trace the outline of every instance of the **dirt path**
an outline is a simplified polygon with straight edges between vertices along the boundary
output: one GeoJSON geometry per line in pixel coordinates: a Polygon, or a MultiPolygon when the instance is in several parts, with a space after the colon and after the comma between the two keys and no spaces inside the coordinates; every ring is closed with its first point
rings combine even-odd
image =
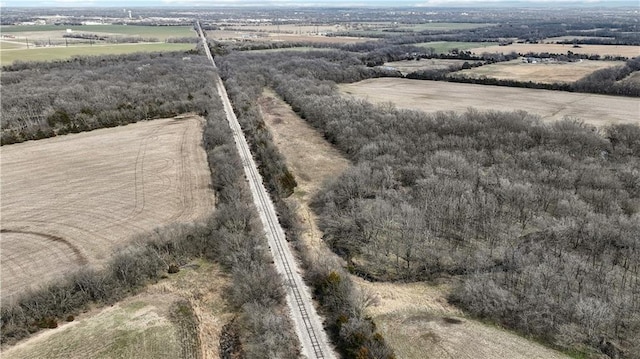
{"type": "Polygon", "coordinates": [[[86,264],[99,266],[107,260],[115,248],[126,243],[133,237],[165,224],[198,220],[210,213],[214,205],[213,193],[210,189],[210,176],[205,153],[201,145],[202,119],[193,115],[180,118],[147,121],[125,126],[5,146],[1,148],[1,208],[2,215],[0,245],[2,301],[26,289],[34,288],[86,264]]]}
{"type": "MultiPolygon", "coordinates": [[[[352,278],[359,287],[377,297],[377,303],[368,310],[388,344],[394,349],[397,357],[405,359],[446,358],[492,359],[497,358],[524,359],[557,359],[566,357],[554,351],[503,330],[464,318],[463,313],[448,303],[446,297],[450,289],[447,285],[435,286],[422,283],[399,284],[395,283],[373,283],[354,276],[352,278]]],[[[264,119],[281,153],[285,156],[288,166],[295,176],[298,184],[294,197],[298,205],[299,214],[304,220],[305,227],[301,238],[323,255],[330,253],[322,242],[322,234],[316,226],[316,218],[309,208],[309,201],[324,182],[338,176],[350,163],[315,130],[295,114],[287,104],[270,91],[265,91],[259,102],[264,119]]]]}

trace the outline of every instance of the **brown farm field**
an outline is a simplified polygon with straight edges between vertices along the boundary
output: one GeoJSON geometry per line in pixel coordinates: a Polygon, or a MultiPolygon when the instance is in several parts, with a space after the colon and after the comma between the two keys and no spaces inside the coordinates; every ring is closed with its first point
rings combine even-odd
{"type": "MultiPolygon", "coordinates": [[[[450,290],[448,285],[436,286],[424,283],[372,283],[352,275],[353,280],[360,289],[374,296],[377,300],[368,310],[386,341],[394,350],[396,357],[406,359],[441,358],[490,359],[494,358],[533,359],[564,359],[566,356],[506,331],[465,318],[462,312],[447,303],[446,295],[450,290]]],[[[302,222],[300,237],[318,258],[335,255],[322,242],[322,232],[318,229],[316,216],[309,207],[310,201],[325,182],[335,178],[350,165],[349,161],[325,140],[323,136],[293,112],[289,106],[272,92],[266,91],[260,100],[261,110],[266,123],[280,152],[284,155],[288,166],[295,176],[298,186],[290,200],[294,202],[302,222]]]]}
{"type": "Polygon", "coordinates": [[[555,83],[559,82],[568,83],[574,82],[598,70],[611,67],[625,65],[623,61],[594,61],[587,60],[576,62],[525,63],[520,59],[510,61],[497,63],[460,71],[455,73],[477,78],[483,77],[521,81],[529,81],[541,83],[555,83]]]}
{"type": "Polygon", "coordinates": [[[494,46],[474,48],[468,50],[476,54],[489,53],[508,53],[515,52],[519,54],[525,54],[530,52],[535,53],[541,53],[545,52],[559,54],[565,54],[569,51],[577,54],[596,55],[604,56],[608,55],[613,56],[622,56],[630,58],[640,56],[640,46],[614,45],[578,45],[581,47],[573,47],[573,45],[553,44],[513,44],[506,46],[494,46]]]}
{"type": "Polygon", "coordinates": [[[389,78],[367,80],[351,84],[343,84],[339,86],[343,93],[375,103],[392,103],[399,107],[429,112],[446,111],[465,111],[470,108],[481,110],[515,111],[522,110],[538,115],[544,120],[555,121],[567,117],[576,118],[593,125],[602,126],[614,123],[633,123],[640,124],[640,101],[634,98],[544,90],[431,81],[389,78]]]}
{"type": "Polygon", "coordinates": [[[104,129],[5,146],[1,147],[1,254],[1,299],[6,300],[26,289],[35,288],[87,264],[99,266],[106,262],[115,248],[123,245],[137,235],[150,232],[155,228],[171,223],[192,222],[203,218],[212,211],[214,200],[210,185],[210,176],[205,153],[201,145],[203,118],[188,115],[175,118],[141,122],[116,128],[104,129]]]}

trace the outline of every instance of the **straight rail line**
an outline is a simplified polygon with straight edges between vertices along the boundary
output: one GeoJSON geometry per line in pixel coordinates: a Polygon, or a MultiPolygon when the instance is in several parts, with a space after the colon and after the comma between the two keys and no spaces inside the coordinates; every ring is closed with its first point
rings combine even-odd
{"type": "MultiPolygon", "coordinates": [[[[334,358],[335,356],[323,328],[322,323],[313,305],[310,293],[299,272],[298,266],[290,249],[287,244],[284,232],[278,221],[275,209],[269,197],[249,148],[248,144],[233,110],[223,83],[216,72],[216,87],[223,103],[226,116],[233,133],[234,138],[252,194],[255,203],[261,218],[278,273],[283,277],[287,292],[286,299],[295,327],[296,333],[302,346],[302,354],[309,358],[334,358]]],[[[199,22],[196,22],[198,32],[204,46],[204,50],[215,69],[218,69],[211,54],[199,22]]]]}

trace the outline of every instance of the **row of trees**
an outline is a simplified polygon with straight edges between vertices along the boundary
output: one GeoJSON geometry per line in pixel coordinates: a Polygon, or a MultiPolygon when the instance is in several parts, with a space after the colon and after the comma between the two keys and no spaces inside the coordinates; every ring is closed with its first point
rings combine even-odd
{"type": "MultiPolygon", "coordinates": [[[[640,56],[627,61],[624,65],[597,70],[577,81],[572,83],[557,82],[551,83],[545,83],[507,79],[501,79],[489,77],[479,77],[464,75],[466,74],[456,73],[464,67],[460,66],[452,66],[446,69],[432,69],[415,71],[406,75],[407,78],[414,79],[443,81],[500,86],[579,92],[636,97],[640,97],[640,84],[636,81],[621,81],[633,73],[640,70],[640,56]]],[[[472,68],[470,63],[467,68],[472,68]]]]}
{"type": "MultiPolygon", "coordinates": [[[[231,276],[231,285],[225,289],[227,300],[238,313],[230,327],[238,341],[230,345],[221,341],[221,356],[231,353],[236,357],[257,358],[269,357],[298,358],[299,346],[285,307],[285,291],[273,265],[265,238],[245,183],[242,168],[228,124],[214,86],[212,74],[206,70],[209,66],[198,66],[199,82],[203,87],[194,92],[193,102],[202,104],[201,113],[207,116],[203,139],[212,175],[212,184],[216,194],[216,211],[203,223],[187,225],[170,225],[134,239],[132,245],[116,252],[103,269],[86,267],[62,280],[23,295],[11,302],[2,302],[0,318],[2,344],[10,344],[44,327],[51,327],[68,317],[76,315],[90,306],[111,304],[126,296],[136,293],[144,286],[157,281],[178,270],[181,266],[198,257],[218,262],[231,276]]],[[[150,73],[163,74],[162,69],[172,69],[179,74],[187,71],[181,66],[190,67],[191,61],[177,66],[174,56],[168,56],[166,64],[159,60],[146,67],[150,73]]],[[[121,64],[123,71],[140,64],[138,56],[149,62],[148,54],[131,56],[104,58],[107,64],[121,64]]],[[[82,72],[99,71],[102,60],[86,59],[82,72]]],[[[22,71],[30,71],[45,68],[51,65],[54,79],[57,75],[57,64],[34,64],[22,71]]],[[[203,55],[191,59],[196,64],[207,64],[203,55]]],[[[182,91],[188,91],[184,81],[172,84],[182,91]]],[[[45,91],[55,92],[57,88],[32,89],[36,94],[45,91]]],[[[94,101],[93,98],[79,97],[77,101],[94,101]]],[[[57,90],[62,92],[66,85],[59,82],[57,90]]],[[[14,73],[14,78],[21,78],[19,73],[14,73]]],[[[107,74],[115,73],[113,68],[107,74]]]]}
{"type": "MultiPolygon", "coordinates": [[[[376,332],[375,325],[365,314],[364,310],[371,302],[371,298],[357,289],[340,263],[329,256],[316,256],[302,241],[297,241],[299,222],[294,210],[283,200],[293,193],[296,183],[266,128],[257,104],[265,86],[271,85],[273,74],[262,61],[267,59],[268,55],[233,55],[218,59],[218,63],[236,113],[276,206],[280,221],[287,233],[287,240],[294,241],[305,268],[305,278],[314,290],[314,296],[321,304],[331,338],[338,349],[347,358],[381,358],[390,359],[395,356],[380,334],[376,332]]],[[[352,81],[383,74],[374,69],[352,66],[358,61],[345,53],[330,52],[334,57],[335,63],[322,63],[315,61],[313,55],[307,55],[308,66],[298,68],[295,62],[282,63],[286,72],[313,71],[309,76],[334,76],[338,79],[352,81]],[[346,71],[339,71],[340,67],[346,71]]]]}
{"type": "Polygon", "coordinates": [[[523,112],[479,112],[427,114],[340,97],[333,81],[358,81],[356,74],[378,75],[364,72],[363,66],[349,60],[350,55],[329,52],[309,54],[233,55],[224,60],[223,72],[259,78],[278,92],[300,114],[355,163],[354,167],[328,185],[315,201],[315,208],[321,215],[325,241],[359,273],[380,280],[429,280],[444,275],[462,276],[462,283],[450,299],[475,315],[487,318],[562,348],[581,351],[587,355],[608,354],[634,358],[640,350],[635,340],[640,334],[640,240],[640,127],[633,125],[614,125],[600,131],[572,119],[549,124],[523,112]]]}

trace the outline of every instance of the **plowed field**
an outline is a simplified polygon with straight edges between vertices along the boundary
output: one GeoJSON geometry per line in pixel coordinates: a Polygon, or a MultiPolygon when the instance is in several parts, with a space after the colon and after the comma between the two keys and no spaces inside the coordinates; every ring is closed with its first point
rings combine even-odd
{"type": "Polygon", "coordinates": [[[213,207],[214,202],[205,152],[201,147],[202,119],[193,115],[180,118],[147,121],[121,127],[105,129],[1,147],[1,238],[1,299],[6,300],[29,287],[36,287],[85,265],[101,265],[108,259],[114,248],[128,242],[132,237],[169,223],[190,222],[204,217],[213,207]]]}
{"type": "Polygon", "coordinates": [[[339,87],[344,93],[376,103],[386,103],[391,102],[398,107],[420,110],[427,112],[446,111],[464,112],[471,107],[479,110],[512,111],[522,110],[538,115],[545,121],[561,120],[566,117],[575,118],[596,126],[603,126],[614,123],[631,123],[640,124],[640,103],[636,98],[556,91],[444,82],[389,78],[366,80],[350,84],[343,84],[339,87]]]}

